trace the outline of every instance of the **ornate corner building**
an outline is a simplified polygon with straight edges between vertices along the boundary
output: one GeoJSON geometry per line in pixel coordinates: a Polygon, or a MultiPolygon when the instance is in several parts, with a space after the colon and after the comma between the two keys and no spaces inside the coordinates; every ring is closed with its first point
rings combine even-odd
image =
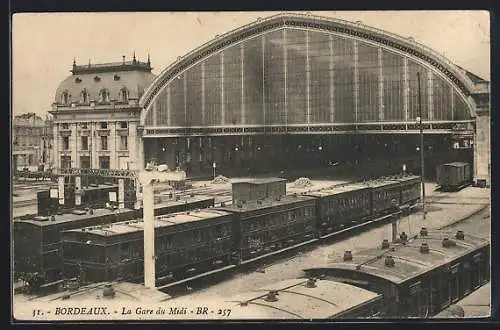
{"type": "Polygon", "coordinates": [[[137,133],[141,110],[139,100],[146,87],[150,85],[154,78],[149,57],[147,62],[141,62],[137,60],[134,53],[133,61],[126,61],[124,56],[122,62],[98,64],[78,65],[74,61],[70,76],[61,82],[57,89],[51,113],[54,118],[54,143],[55,167],[130,169],[137,166],[140,138],[137,133]]]}

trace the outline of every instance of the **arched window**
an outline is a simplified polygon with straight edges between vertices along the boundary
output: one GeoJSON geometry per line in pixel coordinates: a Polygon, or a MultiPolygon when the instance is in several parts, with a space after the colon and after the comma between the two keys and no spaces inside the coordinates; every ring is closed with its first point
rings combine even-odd
{"type": "Polygon", "coordinates": [[[122,88],[120,91],[120,96],[119,98],[121,102],[128,102],[128,96],[129,94],[127,89],[126,88],[122,88]]]}
{"type": "Polygon", "coordinates": [[[86,89],[84,89],[81,93],[81,102],[85,104],[88,103],[89,103],[89,95],[86,89]]]}
{"type": "Polygon", "coordinates": [[[99,92],[100,102],[104,103],[109,102],[109,91],[107,89],[103,89],[99,92]]]}
{"type": "Polygon", "coordinates": [[[64,91],[61,96],[61,103],[65,105],[69,104],[70,102],[71,104],[71,96],[68,91],[64,91]]]}

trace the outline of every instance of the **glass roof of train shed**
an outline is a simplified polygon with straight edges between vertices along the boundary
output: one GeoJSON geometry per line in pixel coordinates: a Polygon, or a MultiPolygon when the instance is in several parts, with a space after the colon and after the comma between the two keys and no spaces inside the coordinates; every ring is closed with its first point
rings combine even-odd
{"type": "MultiPolygon", "coordinates": [[[[191,222],[204,221],[211,219],[214,219],[229,215],[231,213],[213,209],[202,209],[204,210],[199,210],[187,212],[177,213],[155,217],[154,222],[155,228],[162,228],[191,222]]],[[[103,225],[70,230],[65,232],[85,232],[89,234],[101,236],[113,236],[138,232],[144,230],[144,223],[142,219],[135,219],[137,220],[132,220],[103,225]]]]}
{"type": "Polygon", "coordinates": [[[293,195],[282,196],[282,197],[278,199],[274,198],[268,198],[256,201],[246,201],[245,203],[233,204],[227,206],[221,207],[217,207],[217,209],[233,212],[244,212],[269,208],[301,202],[311,201],[314,200],[314,197],[293,194],[293,195]]]}
{"type": "Polygon", "coordinates": [[[131,212],[135,212],[134,210],[125,208],[121,209],[97,208],[99,209],[93,209],[93,214],[91,214],[86,210],[74,210],[70,212],[61,214],[57,214],[52,216],[35,216],[31,218],[27,219],[16,219],[15,222],[21,222],[28,223],[39,226],[47,226],[58,225],[58,224],[76,221],[81,221],[108,215],[116,215],[119,221],[119,215],[131,212]]]}
{"type": "MultiPolygon", "coordinates": [[[[289,279],[272,284],[227,298],[217,297],[218,303],[213,298],[207,299],[206,303],[215,303],[219,306],[226,306],[232,310],[229,319],[323,319],[338,317],[346,311],[373,301],[382,299],[379,294],[344,283],[325,280],[315,280],[314,285],[309,285],[307,279],[289,279]],[[273,291],[278,293],[272,300],[268,293],[273,291]]],[[[177,298],[169,301],[180,305],[205,304],[203,297],[187,297],[177,298]]]]}
{"type": "Polygon", "coordinates": [[[385,279],[394,283],[400,284],[416,276],[427,272],[451,261],[455,260],[464,255],[489,244],[488,240],[464,234],[462,239],[456,238],[457,232],[453,233],[449,232],[429,232],[427,236],[418,236],[411,239],[404,244],[399,243],[395,244],[390,244],[389,248],[383,249],[380,247],[352,253],[352,260],[346,261],[343,256],[327,263],[323,266],[316,267],[304,270],[306,274],[315,273],[322,270],[345,270],[367,274],[385,279]],[[422,252],[422,243],[426,243],[428,247],[428,253],[422,252]],[[387,265],[388,258],[392,259],[394,263],[390,262],[391,266],[387,265]],[[447,243],[443,243],[446,239],[447,243]]]}

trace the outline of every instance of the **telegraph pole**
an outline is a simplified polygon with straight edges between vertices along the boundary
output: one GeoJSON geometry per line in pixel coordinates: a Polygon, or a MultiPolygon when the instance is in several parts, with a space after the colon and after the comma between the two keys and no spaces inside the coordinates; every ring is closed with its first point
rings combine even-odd
{"type": "Polygon", "coordinates": [[[422,204],[423,216],[423,220],[426,220],[425,199],[425,195],[424,168],[424,145],[423,122],[422,112],[421,95],[421,91],[420,72],[417,72],[418,90],[418,109],[419,117],[418,117],[420,133],[420,151],[421,171],[421,175],[422,197],[422,204]]]}

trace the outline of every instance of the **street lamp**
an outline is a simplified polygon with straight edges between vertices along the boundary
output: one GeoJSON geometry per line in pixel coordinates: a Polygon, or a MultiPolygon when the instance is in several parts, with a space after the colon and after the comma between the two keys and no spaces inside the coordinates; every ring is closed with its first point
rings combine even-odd
{"type": "Polygon", "coordinates": [[[421,91],[420,72],[417,72],[418,92],[418,110],[419,116],[416,118],[419,123],[420,135],[420,150],[421,172],[421,176],[422,196],[422,202],[423,220],[426,220],[425,198],[424,167],[424,146],[423,123],[422,111],[421,98],[421,91]]]}

